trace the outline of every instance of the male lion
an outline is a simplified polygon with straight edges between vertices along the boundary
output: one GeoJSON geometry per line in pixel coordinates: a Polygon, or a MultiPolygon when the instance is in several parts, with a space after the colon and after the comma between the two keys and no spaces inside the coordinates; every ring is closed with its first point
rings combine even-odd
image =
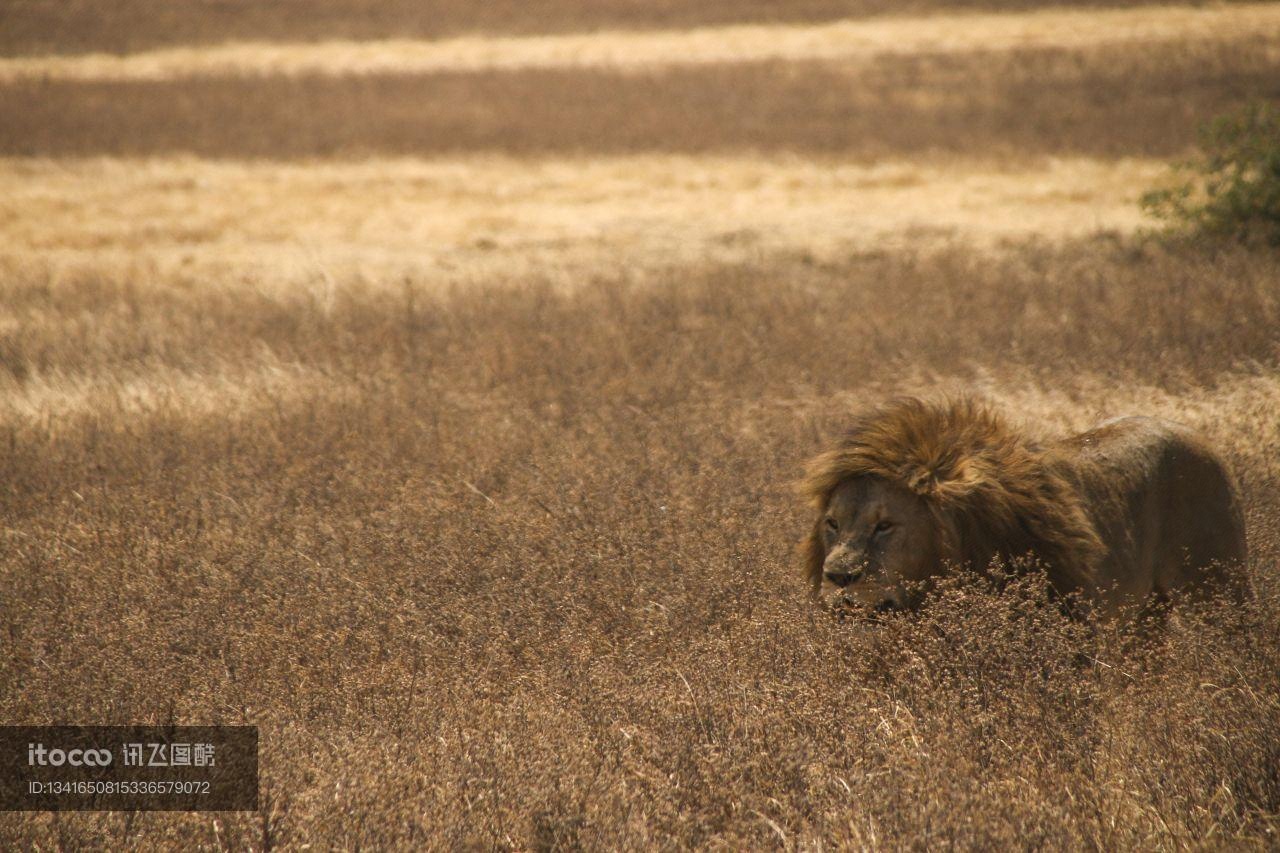
{"type": "Polygon", "coordinates": [[[815,596],[828,589],[839,607],[873,611],[916,608],[946,566],[968,566],[985,573],[997,559],[1026,567],[1028,555],[1045,566],[1053,591],[1103,618],[1166,599],[1176,591],[1201,595],[1220,590],[1241,599],[1245,594],[1246,541],[1238,491],[1222,462],[1193,430],[1176,423],[1147,417],[1118,418],[1084,433],[1041,446],[1018,431],[985,404],[969,399],[929,402],[908,397],[860,415],[835,447],[812,460],[801,486],[817,512],[816,523],[800,547],[815,596]]]}

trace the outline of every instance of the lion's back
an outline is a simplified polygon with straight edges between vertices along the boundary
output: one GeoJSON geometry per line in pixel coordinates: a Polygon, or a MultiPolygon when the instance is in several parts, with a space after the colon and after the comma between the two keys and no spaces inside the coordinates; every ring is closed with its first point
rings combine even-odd
{"type": "Polygon", "coordinates": [[[1167,597],[1176,591],[1203,591],[1220,587],[1240,596],[1244,592],[1243,567],[1246,557],[1244,525],[1238,489],[1224,462],[1199,433],[1180,423],[1149,417],[1127,417],[1110,421],[1058,444],[1055,455],[1070,468],[1108,553],[1096,572],[1102,596],[1109,606],[1167,597]]]}

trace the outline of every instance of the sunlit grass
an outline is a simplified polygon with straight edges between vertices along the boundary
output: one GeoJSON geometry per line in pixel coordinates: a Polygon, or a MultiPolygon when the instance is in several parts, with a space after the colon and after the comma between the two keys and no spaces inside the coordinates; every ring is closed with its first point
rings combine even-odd
{"type": "Polygon", "coordinates": [[[650,69],[673,65],[766,61],[875,60],[891,55],[922,55],[1027,49],[1074,49],[1131,43],[1147,47],[1164,42],[1280,39],[1280,10],[1272,3],[1220,6],[1156,6],[1109,10],[1064,8],[1000,14],[974,13],[841,21],[817,24],[740,24],[666,31],[611,31],[539,36],[471,36],[439,41],[331,41],[291,44],[255,42],[168,48],[121,56],[110,54],[0,58],[0,83],[22,79],[137,81],[210,76],[332,74],[418,74],[442,72],[568,68],[650,69]]]}
{"type": "Polygon", "coordinates": [[[503,157],[298,164],[221,162],[186,159],[52,161],[0,160],[0,214],[6,239],[0,255],[15,270],[132,270],[136,288],[170,287],[173,275],[200,281],[199,287],[226,286],[286,292],[300,286],[321,292],[336,278],[360,277],[369,287],[399,288],[397,274],[428,275],[441,284],[499,278],[552,278],[569,288],[622,267],[659,272],[713,258],[730,264],[788,252],[828,263],[854,252],[963,240],[982,248],[1033,235],[1055,241],[1104,229],[1127,234],[1144,223],[1135,200],[1164,167],[1157,161],[1064,159],[1021,165],[943,158],[864,165],[800,158],[639,156],[530,161],[503,157]]]}

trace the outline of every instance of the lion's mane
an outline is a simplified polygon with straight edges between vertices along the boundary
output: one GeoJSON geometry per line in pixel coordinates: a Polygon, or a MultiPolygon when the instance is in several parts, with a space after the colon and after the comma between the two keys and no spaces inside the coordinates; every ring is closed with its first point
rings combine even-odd
{"type": "Polygon", "coordinates": [[[849,477],[874,476],[899,484],[922,498],[935,520],[938,551],[945,562],[986,571],[994,557],[1015,558],[1031,553],[1045,565],[1051,585],[1060,595],[1096,587],[1096,567],[1107,551],[1090,517],[1079,489],[1072,483],[1066,469],[983,402],[967,397],[930,401],[902,397],[860,415],[836,445],[810,462],[799,488],[819,513],[819,521],[799,546],[806,571],[815,589],[821,584],[824,551],[821,540],[821,516],[835,487],[849,477]]]}

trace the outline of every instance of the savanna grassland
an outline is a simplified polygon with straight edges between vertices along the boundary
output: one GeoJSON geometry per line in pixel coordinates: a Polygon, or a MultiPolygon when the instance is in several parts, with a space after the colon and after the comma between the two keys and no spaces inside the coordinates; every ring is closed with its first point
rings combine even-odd
{"type": "Polygon", "coordinates": [[[556,848],[1270,848],[1280,843],[1280,256],[1272,249],[1154,238],[1136,200],[1193,147],[1198,122],[1250,100],[1280,101],[1280,13],[1265,5],[1048,9],[1036,2],[581,3],[367,3],[59,3],[37,0],[0,9],[0,723],[257,724],[262,737],[259,813],[4,813],[0,847],[49,849],[556,848]],[[896,393],[982,392],[1033,433],[1056,434],[1123,413],[1160,414],[1200,427],[1224,453],[1245,494],[1255,603],[1187,609],[1155,638],[1063,620],[1034,581],[997,595],[959,578],[925,612],[866,627],[839,623],[810,604],[791,550],[808,520],[789,484],[855,409],[896,393]]]}

